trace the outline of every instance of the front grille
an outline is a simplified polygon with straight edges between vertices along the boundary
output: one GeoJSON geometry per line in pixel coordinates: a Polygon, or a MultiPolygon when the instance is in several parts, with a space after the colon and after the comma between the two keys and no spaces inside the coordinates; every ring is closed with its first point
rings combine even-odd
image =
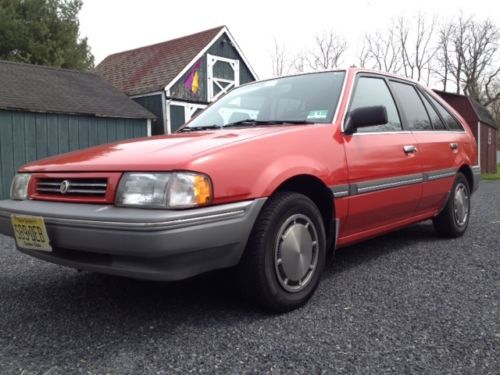
{"type": "Polygon", "coordinates": [[[43,178],[38,180],[36,186],[36,192],[43,195],[64,196],[98,197],[105,197],[107,190],[107,178],[71,178],[67,179],[61,178],[43,178]]]}

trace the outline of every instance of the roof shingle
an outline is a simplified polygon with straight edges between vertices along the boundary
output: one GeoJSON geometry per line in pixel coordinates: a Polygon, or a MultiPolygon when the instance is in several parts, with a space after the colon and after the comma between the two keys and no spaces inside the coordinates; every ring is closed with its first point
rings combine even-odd
{"type": "Polygon", "coordinates": [[[25,110],[37,112],[81,114],[102,117],[129,118],[154,118],[154,115],[93,73],[75,71],[28,64],[0,61],[0,109],[11,110],[25,110]]]}
{"type": "Polygon", "coordinates": [[[196,56],[200,52],[207,46],[225,26],[221,26],[216,28],[164,42],[110,55],[103,60],[96,68],[98,74],[114,86],[129,95],[136,95],[163,90],[196,56]]]}
{"type": "Polygon", "coordinates": [[[474,110],[480,121],[492,127],[497,128],[497,125],[491,114],[488,110],[488,109],[475,100],[469,97],[470,102],[474,110]]]}

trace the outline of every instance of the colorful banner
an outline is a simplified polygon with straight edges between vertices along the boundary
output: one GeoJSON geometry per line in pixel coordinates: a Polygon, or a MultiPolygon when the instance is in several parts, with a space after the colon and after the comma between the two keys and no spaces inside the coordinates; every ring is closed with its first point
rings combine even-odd
{"type": "Polygon", "coordinates": [[[194,66],[184,81],[184,86],[186,90],[190,91],[193,95],[197,94],[197,93],[199,89],[199,84],[200,75],[199,71],[201,67],[201,60],[199,60],[194,66]]]}

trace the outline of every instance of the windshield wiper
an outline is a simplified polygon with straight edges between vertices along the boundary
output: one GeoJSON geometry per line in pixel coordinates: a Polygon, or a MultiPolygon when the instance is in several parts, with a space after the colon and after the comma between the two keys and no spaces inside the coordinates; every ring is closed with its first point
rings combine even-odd
{"type": "Polygon", "coordinates": [[[214,124],[212,125],[207,125],[192,127],[187,126],[179,130],[179,132],[186,132],[204,130],[208,130],[221,129],[224,127],[221,125],[214,124]]]}
{"type": "Polygon", "coordinates": [[[215,124],[191,127],[187,126],[179,130],[179,132],[189,132],[193,131],[214,130],[219,130],[224,128],[237,127],[253,126],[264,125],[276,125],[291,124],[296,125],[311,124],[315,124],[315,122],[308,121],[304,120],[257,120],[248,118],[248,119],[241,120],[231,123],[224,125],[219,125],[215,124]]]}
{"type": "Polygon", "coordinates": [[[305,124],[314,124],[314,122],[303,120],[257,120],[249,118],[224,125],[224,128],[229,127],[248,126],[269,125],[296,124],[300,125],[305,124]]]}

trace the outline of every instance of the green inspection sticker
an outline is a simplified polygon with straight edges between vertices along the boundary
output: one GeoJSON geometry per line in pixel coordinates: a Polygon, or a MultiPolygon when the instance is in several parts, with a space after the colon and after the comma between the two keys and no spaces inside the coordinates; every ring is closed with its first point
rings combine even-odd
{"type": "Polygon", "coordinates": [[[328,110],[313,110],[308,113],[307,120],[323,120],[327,118],[328,116],[328,110]]]}

